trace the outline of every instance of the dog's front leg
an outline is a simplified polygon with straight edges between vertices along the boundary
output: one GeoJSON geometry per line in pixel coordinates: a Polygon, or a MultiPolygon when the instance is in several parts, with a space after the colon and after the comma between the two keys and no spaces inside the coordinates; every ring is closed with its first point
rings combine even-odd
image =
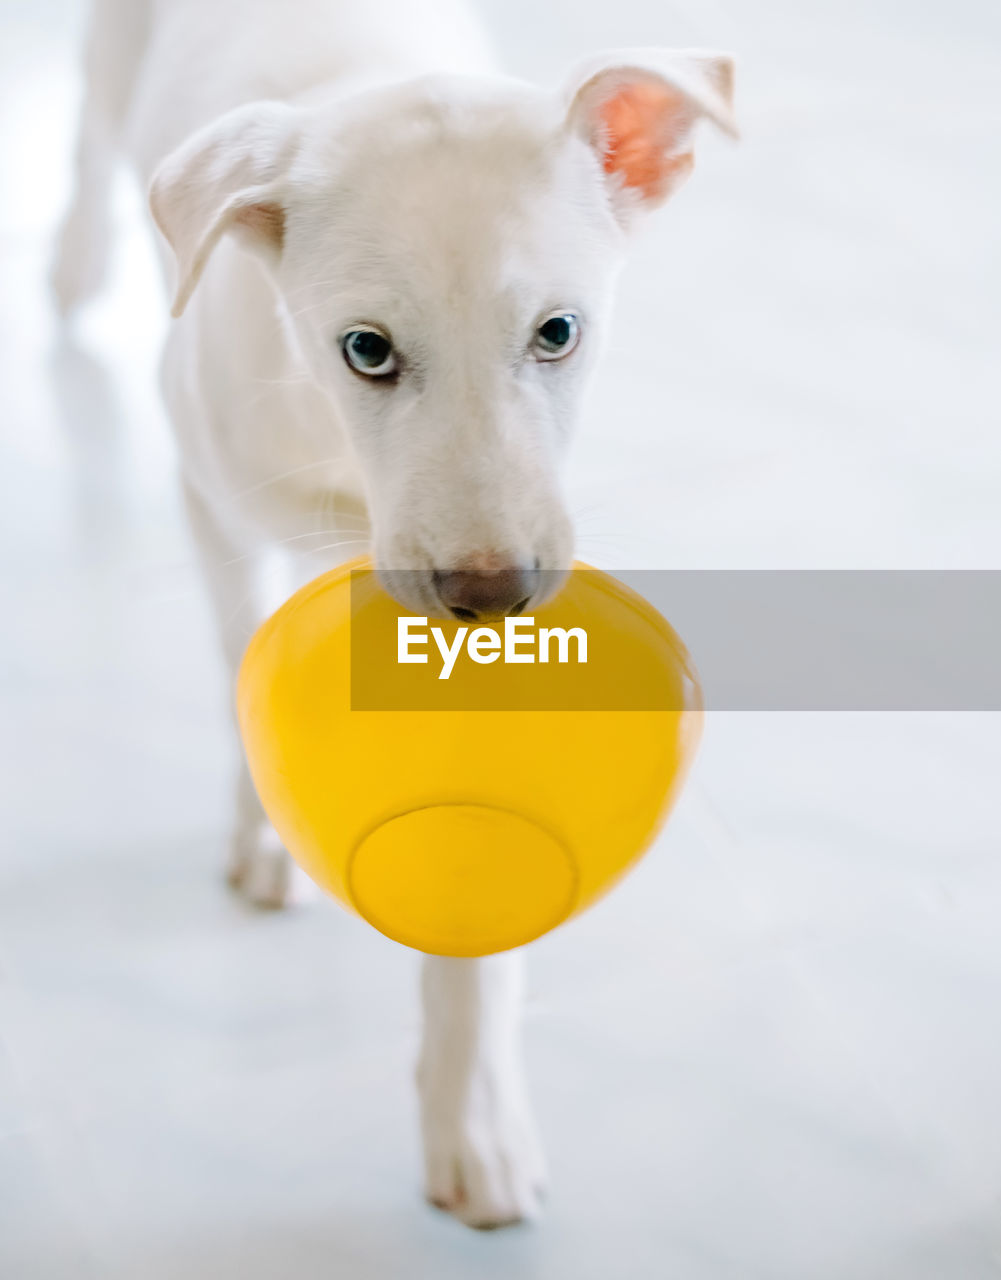
{"type": "Polygon", "coordinates": [[[545,1182],[544,1162],[526,1092],[520,1041],[523,965],[521,953],[510,952],[476,959],[425,956],[422,979],[424,1026],[418,1074],[428,1200],[474,1227],[489,1228],[536,1217],[545,1182]]]}

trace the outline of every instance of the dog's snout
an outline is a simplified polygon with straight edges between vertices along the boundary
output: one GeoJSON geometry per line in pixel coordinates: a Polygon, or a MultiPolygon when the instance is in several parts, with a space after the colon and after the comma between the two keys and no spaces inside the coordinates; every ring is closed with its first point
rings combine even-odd
{"type": "Polygon", "coordinates": [[[539,571],[535,568],[523,568],[516,565],[502,565],[488,568],[478,567],[445,571],[435,570],[433,576],[435,587],[442,604],[457,618],[470,621],[493,617],[513,616],[521,613],[538,587],[539,571]]]}

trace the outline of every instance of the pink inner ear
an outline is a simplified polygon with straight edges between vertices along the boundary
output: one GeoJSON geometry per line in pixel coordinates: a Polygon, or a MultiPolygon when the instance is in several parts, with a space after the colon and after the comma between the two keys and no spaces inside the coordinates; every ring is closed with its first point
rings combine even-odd
{"type": "Polygon", "coordinates": [[[691,164],[690,152],[677,153],[675,149],[687,126],[686,104],[683,95],[664,84],[641,82],[625,85],[601,103],[600,114],[605,140],[604,168],[607,173],[618,175],[625,187],[638,189],[646,197],[657,197],[665,194],[677,177],[683,176],[691,164]]]}
{"type": "Polygon", "coordinates": [[[285,227],[285,210],[280,204],[269,202],[259,202],[242,206],[235,212],[233,220],[236,225],[243,227],[256,236],[270,243],[279,251],[283,246],[285,227]]]}

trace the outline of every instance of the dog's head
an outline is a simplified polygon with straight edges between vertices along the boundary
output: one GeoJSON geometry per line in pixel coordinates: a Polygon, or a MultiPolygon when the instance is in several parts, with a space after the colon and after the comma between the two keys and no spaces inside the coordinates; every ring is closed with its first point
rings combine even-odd
{"type": "Polygon", "coordinates": [[[196,134],[162,164],[153,179],[151,203],[157,222],[176,253],[179,285],[173,313],[181,314],[219,237],[233,232],[267,264],[283,302],[286,322],[313,377],[336,403],[361,466],[372,523],[375,560],[390,591],[420,613],[472,616],[518,612],[548,595],[572,560],[572,533],[557,477],[589,370],[601,345],[613,284],[633,221],[675,191],[693,167],[691,130],[702,115],[732,134],[730,59],[709,54],[629,51],[601,56],[576,73],[564,98],[514,82],[432,77],[375,89],[316,108],[262,102],[240,107],[196,134]]]}

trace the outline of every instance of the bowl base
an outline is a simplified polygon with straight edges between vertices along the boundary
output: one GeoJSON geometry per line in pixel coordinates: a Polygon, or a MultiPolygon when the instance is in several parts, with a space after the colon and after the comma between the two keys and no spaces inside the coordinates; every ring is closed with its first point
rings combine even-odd
{"type": "Polygon", "coordinates": [[[348,886],[355,909],[376,929],[396,941],[426,953],[467,957],[491,954],[524,945],[555,927],[571,913],[576,895],[576,870],[573,858],[560,841],[531,820],[508,810],[471,804],[442,804],[414,809],[387,820],[363,838],[355,848],[348,872],[348,886]]]}

